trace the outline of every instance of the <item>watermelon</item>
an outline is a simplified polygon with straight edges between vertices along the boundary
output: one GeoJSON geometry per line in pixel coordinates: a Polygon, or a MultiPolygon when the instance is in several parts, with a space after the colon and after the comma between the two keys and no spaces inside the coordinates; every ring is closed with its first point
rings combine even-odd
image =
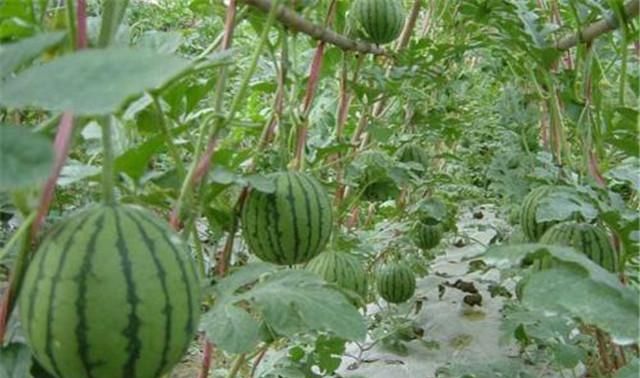
{"type": "Polygon", "coordinates": [[[378,44],[385,44],[393,41],[399,37],[405,22],[406,14],[401,1],[395,0],[356,0],[351,9],[351,14],[360,36],[366,40],[378,44]]]}
{"type": "Polygon", "coordinates": [[[423,250],[429,250],[436,247],[441,241],[443,232],[442,227],[439,223],[434,225],[417,222],[414,226],[412,230],[412,237],[414,242],[417,247],[423,250]]]}
{"type": "Polygon", "coordinates": [[[524,233],[530,241],[536,242],[544,233],[549,228],[558,223],[557,221],[542,222],[538,222],[536,218],[536,213],[541,201],[557,188],[553,186],[541,186],[530,192],[524,199],[520,211],[520,224],[524,233]]]}
{"type": "Polygon", "coordinates": [[[341,288],[355,292],[362,298],[366,298],[367,292],[367,280],[365,271],[361,263],[358,258],[348,253],[332,251],[327,251],[321,253],[310,261],[306,267],[306,269],[319,275],[327,282],[334,283],[341,288]]]}
{"type": "Polygon", "coordinates": [[[297,172],[279,172],[267,176],[274,182],[275,191],[271,193],[260,192],[254,189],[249,194],[244,206],[241,218],[244,238],[251,252],[264,261],[282,265],[293,265],[307,262],[320,253],[328,241],[332,231],[332,210],[330,200],[326,192],[318,181],[308,174],[297,172]]]}
{"type": "Polygon", "coordinates": [[[612,247],[606,231],[602,228],[592,224],[575,222],[558,223],[546,231],[540,239],[540,243],[566,246],[571,247],[578,251],[583,253],[593,261],[611,272],[617,272],[619,265],[617,255],[612,247]]]}
{"type": "Polygon", "coordinates": [[[414,294],[416,286],[416,280],[413,271],[405,265],[398,263],[392,263],[381,268],[377,274],[376,281],[377,291],[382,298],[388,302],[393,303],[401,303],[410,299],[414,294]]]}
{"type": "Polygon", "coordinates": [[[59,378],[87,377],[102,378],[155,378],[167,373],[183,356],[197,329],[200,310],[200,283],[186,244],[163,222],[139,207],[122,205],[110,206],[105,205],[85,209],[58,223],[44,239],[27,270],[19,298],[20,315],[25,335],[35,357],[47,372],[59,378]]]}
{"type": "Polygon", "coordinates": [[[400,162],[409,163],[409,162],[419,164],[426,170],[429,164],[429,157],[425,149],[413,143],[409,143],[404,145],[396,151],[396,156],[400,162]]]}

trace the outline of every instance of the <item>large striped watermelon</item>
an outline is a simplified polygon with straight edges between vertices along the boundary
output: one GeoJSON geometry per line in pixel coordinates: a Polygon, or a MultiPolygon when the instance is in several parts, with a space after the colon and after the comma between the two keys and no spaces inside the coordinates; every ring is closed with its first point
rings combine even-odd
{"type": "Polygon", "coordinates": [[[333,283],[340,287],[354,292],[364,299],[367,294],[367,280],[365,271],[361,263],[358,258],[348,253],[332,251],[325,251],[314,258],[309,262],[306,268],[322,277],[325,281],[333,283]]]}
{"type": "Polygon", "coordinates": [[[597,226],[588,223],[568,222],[564,222],[555,225],[546,231],[540,239],[540,243],[547,244],[554,244],[572,247],[578,251],[583,253],[593,261],[609,271],[614,272],[618,271],[618,260],[617,255],[611,245],[609,239],[605,230],[597,226]]]}
{"type": "Polygon", "coordinates": [[[20,313],[25,335],[36,358],[47,371],[59,378],[93,377],[98,378],[156,378],[169,371],[183,356],[197,329],[200,310],[200,287],[196,271],[188,253],[187,245],[163,222],[139,207],[118,205],[93,207],[79,212],[55,226],[42,243],[27,271],[19,299],[20,313]]]}
{"type": "Polygon", "coordinates": [[[376,284],[379,295],[388,302],[393,303],[401,303],[406,301],[412,297],[415,291],[416,285],[415,275],[411,269],[405,265],[398,263],[392,263],[381,268],[378,272],[376,278],[376,284]]]}
{"type": "Polygon", "coordinates": [[[332,212],[330,200],[326,192],[318,181],[308,174],[297,172],[279,172],[268,176],[275,182],[275,189],[274,193],[268,193],[252,190],[247,199],[242,214],[243,235],[251,251],[262,260],[276,264],[287,265],[297,264],[306,262],[320,253],[328,241],[332,231],[332,212]]]}
{"type": "Polygon", "coordinates": [[[555,188],[554,186],[542,186],[533,190],[525,197],[520,210],[520,224],[524,233],[530,241],[537,241],[544,233],[549,228],[558,223],[557,221],[545,222],[538,222],[536,218],[536,213],[542,199],[546,198],[555,188]]]}
{"type": "Polygon", "coordinates": [[[414,226],[412,230],[412,237],[414,242],[417,247],[423,250],[429,250],[436,247],[441,241],[443,232],[441,224],[426,224],[421,222],[417,222],[414,226]]]}
{"type": "Polygon", "coordinates": [[[401,1],[397,0],[356,0],[351,9],[351,15],[354,19],[361,36],[368,41],[378,44],[385,44],[397,39],[401,32],[405,22],[406,14],[401,1]]]}

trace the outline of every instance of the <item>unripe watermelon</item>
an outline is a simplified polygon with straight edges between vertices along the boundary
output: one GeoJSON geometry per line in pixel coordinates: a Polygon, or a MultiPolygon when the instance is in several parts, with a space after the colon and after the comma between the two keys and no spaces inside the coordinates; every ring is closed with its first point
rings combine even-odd
{"type": "Polygon", "coordinates": [[[393,303],[401,303],[406,301],[412,297],[415,291],[416,281],[413,271],[408,267],[399,263],[394,263],[383,267],[379,271],[376,278],[376,284],[379,295],[388,302],[393,303]]]}
{"type": "Polygon", "coordinates": [[[434,225],[417,222],[414,226],[412,232],[412,236],[413,240],[417,247],[423,250],[428,250],[433,248],[437,246],[441,241],[443,232],[441,224],[436,224],[434,225]]]}
{"type": "Polygon", "coordinates": [[[327,282],[333,283],[342,288],[353,291],[363,298],[366,298],[367,292],[367,284],[366,273],[357,257],[344,252],[326,251],[313,258],[308,264],[306,269],[315,273],[323,278],[327,282]]]}
{"type": "Polygon", "coordinates": [[[520,224],[524,233],[530,241],[537,241],[544,233],[549,228],[558,223],[557,221],[545,222],[536,222],[536,213],[542,199],[548,196],[555,188],[554,186],[541,186],[530,192],[524,199],[520,212],[520,224]]]}
{"type": "Polygon", "coordinates": [[[332,229],[332,212],[330,200],[326,192],[318,181],[308,174],[297,172],[278,172],[269,176],[275,184],[275,189],[274,193],[268,193],[252,190],[249,195],[244,206],[242,215],[243,235],[250,249],[256,256],[264,261],[284,265],[292,265],[306,262],[320,253],[329,239],[332,229]]]}
{"type": "Polygon", "coordinates": [[[429,157],[425,149],[415,144],[410,143],[404,145],[396,151],[396,155],[399,161],[405,163],[409,162],[416,163],[420,165],[426,170],[429,164],[429,157]]]}
{"type": "Polygon", "coordinates": [[[25,335],[36,358],[47,371],[58,378],[90,377],[99,378],[155,378],[167,373],[183,356],[197,329],[200,310],[200,287],[197,274],[186,245],[167,225],[148,212],[138,207],[117,205],[93,207],[79,212],[56,225],[42,242],[26,273],[19,299],[20,313],[25,335]]]}
{"type": "Polygon", "coordinates": [[[383,44],[391,42],[398,38],[401,32],[405,22],[406,14],[400,0],[356,0],[351,9],[351,16],[358,28],[358,30],[364,39],[377,44],[383,44]]]}
{"type": "Polygon", "coordinates": [[[593,261],[609,271],[614,272],[618,271],[618,260],[617,255],[611,245],[609,239],[605,230],[597,226],[588,223],[566,222],[555,225],[545,232],[540,239],[540,243],[547,244],[552,244],[572,247],[576,250],[585,254],[593,261]]]}

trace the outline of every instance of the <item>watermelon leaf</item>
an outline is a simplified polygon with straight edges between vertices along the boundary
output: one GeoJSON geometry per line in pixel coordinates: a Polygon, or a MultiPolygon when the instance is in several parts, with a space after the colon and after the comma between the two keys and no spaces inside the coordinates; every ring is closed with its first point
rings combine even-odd
{"type": "Polygon", "coordinates": [[[214,287],[217,303],[224,302],[226,303],[234,300],[233,296],[239,288],[252,283],[258,280],[260,276],[266,273],[274,272],[278,267],[273,264],[258,262],[248,264],[232,272],[222,280],[217,283],[214,287]]]}
{"type": "Polygon", "coordinates": [[[330,287],[320,278],[311,272],[301,271],[282,270],[275,273],[239,297],[256,304],[261,311],[266,322],[273,328],[276,333],[289,336],[299,332],[314,330],[330,331],[348,340],[363,340],[366,334],[366,325],[360,313],[348,301],[346,297],[337,290],[330,287]]]}
{"type": "Polygon", "coordinates": [[[625,344],[637,341],[639,326],[637,322],[639,303],[636,290],[621,285],[616,276],[588,259],[584,254],[578,253],[571,248],[538,244],[523,244],[523,245],[491,247],[485,254],[487,263],[501,266],[508,265],[517,266],[526,258],[534,259],[552,256],[556,262],[552,268],[531,274],[522,288],[522,301],[529,308],[563,313],[578,318],[587,323],[595,325],[612,335],[616,343],[625,344]]]}
{"type": "Polygon", "coordinates": [[[3,89],[0,93],[0,105],[18,108],[35,107],[52,111],[71,111],[78,115],[102,115],[117,112],[127,99],[141,94],[145,91],[158,88],[190,68],[191,64],[188,60],[172,55],[160,54],[146,50],[124,48],[86,50],[67,55],[46,64],[31,67],[3,83],[3,89]]]}
{"type": "Polygon", "coordinates": [[[628,365],[617,371],[616,375],[613,377],[618,378],[636,378],[637,376],[638,371],[640,371],[640,359],[638,358],[634,358],[628,365]]]}
{"type": "Polygon", "coordinates": [[[49,140],[40,134],[33,133],[28,129],[24,127],[16,127],[0,124],[0,162],[2,162],[2,169],[0,169],[0,191],[13,190],[26,187],[37,184],[44,181],[47,177],[50,171],[53,161],[53,149],[49,140]]]}
{"type": "Polygon", "coordinates": [[[26,344],[18,343],[13,343],[0,348],[0,377],[5,378],[17,378],[28,377],[31,364],[31,350],[26,344]]]}
{"type": "Polygon", "coordinates": [[[598,213],[597,209],[583,198],[577,192],[564,188],[560,187],[551,192],[541,200],[536,212],[536,219],[538,222],[559,221],[563,221],[569,219],[574,214],[579,214],[588,221],[590,221],[597,217],[598,213]]]}
{"type": "Polygon", "coordinates": [[[213,306],[215,307],[203,316],[200,326],[200,329],[205,331],[209,339],[214,342],[217,346],[230,353],[246,353],[251,351],[259,341],[259,324],[247,311],[230,304],[213,306]]]}
{"type": "Polygon", "coordinates": [[[35,58],[45,50],[59,44],[65,38],[66,32],[52,32],[50,33],[42,33],[32,37],[24,39],[16,43],[0,46],[0,79],[6,77],[28,61],[35,58]]]}

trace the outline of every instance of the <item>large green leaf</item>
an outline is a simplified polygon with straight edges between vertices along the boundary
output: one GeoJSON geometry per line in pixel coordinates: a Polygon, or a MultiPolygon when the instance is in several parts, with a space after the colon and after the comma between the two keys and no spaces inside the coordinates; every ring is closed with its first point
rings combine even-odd
{"type": "Polygon", "coordinates": [[[621,369],[616,373],[615,378],[637,378],[638,374],[638,371],[640,371],[640,359],[636,358],[634,358],[628,365],[621,369]]]}
{"type": "Polygon", "coordinates": [[[628,344],[638,341],[639,323],[637,292],[632,289],[621,287],[616,289],[597,280],[593,279],[589,272],[578,265],[573,264],[559,263],[550,269],[537,272],[529,276],[522,290],[522,297],[523,303],[531,308],[545,309],[551,311],[561,311],[581,319],[587,323],[595,325],[612,335],[616,343],[623,344],[628,344]]]}
{"type": "Polygon", "coordinates": [[[164,135],[158,135],[146,141],[140,145],[128,150],[116,158],[115,163],[115,171],[126,173],[127,175],[135,180],[139,180],[148,169],[151,157],[159,151],[165,148],[164,142],[166,138],[164,135]]]}
{"type": "Polygon", "coordinates": [[[215,307],[204,315],[200,327],[205,331],[207,335],[217,346],[230,353],[243,353],[250,352],[259,341],[259,323],[244,310],[230,304],[224,304],[215,307]]]}
{"type": "Polygon", "coordinates": [[[366,327],[363,318],[355,307],[351,305],[343,294],[327,285],[324,281],[314,274],[303,270],[284,270],[275,273],[241,296],[241,298],[257,304],[261,311],[265,320],[277,333],[289,336],[299,332],[315,330],[331,331],[343,338],[351,340],[362,340],[366,334],[366,327]]]}
{"type": "Polygon", "coordinates": [[[597,209],[589,202],[582,197],[575,191],[568,188],[560,187],[541,200],[536,212],[536,220],[540,222],[557,221],[562,221],[570,218],[574,214],[580,214],[587,220],[593,220],[598,214],[597,209]]]}
{"type": "Polygon", "coordinates": [[[616,343],[625,344],[638,341],[639,325],[639,306],[638,293],[635,289],[623,286],[618,280],[616,275],[609,272],[593,262],[583,254],[577,252],[571,248],[538,244],[525,244],[521,245],[493,247],[486,252],[485,256],[488,263],[502,266],[509,265],[519,265],[525,258],[532,259],[550,256],[556,261],[552,269],[536,272],[528,276],[522,290],[522,302],[530,308],[555,312],[561,312],[580,319],[587,323],[595,325],[612,335],[616,343]]]}
{"type": "Polygon", "coordinates": [[[0,191],[13,190],[43,182],[50,172],[53,162],[53,150],[50,141],[42,135],[33,133],[24,127],[12,126],[0,124],[0,191]]]}
{"type": "Polygon", "coordinates": [[[87,50],[68,55],[43,65],[31,67],[17,76],[6,81],[0,94],[0,105],[19,108],[34,107],[54,111],[71,111],[80,115],[97,115],[108,114],[118,111],[126,100],[145,91],[160,87],[189,68],[191,63],[185,59],[172,55],[165,55],[146,50],[116,47],[107,49],[87,50]]]}
{"type": "Polygon", "coordinates": [[[35,58],[45,50],[58,44],[62,41],[65,36],[65,32],[53,32],[51,33],[42,33],[30,38],[24,39],[16,43],[0,46],[0,79],[13,72],[22,65],[35,58]]]}
{"type": "Polygon", "coordinates": [[[31,366],[31,352],[28,346],[25,344],[14,343],[0,348],[0,378],[21,378],[29,376],[29,370],[31,366]]]}
{"type": "Polygon", "coordinates": [[[222,302],[228,302],[239,288],[257,281],[262,275],[273,272],[278,268],[275,265],[266,263],[250,263],[236,270],[232,270],[229,275],[217,283],[214,287],[217,297],[217,303],[222,302]]]}

